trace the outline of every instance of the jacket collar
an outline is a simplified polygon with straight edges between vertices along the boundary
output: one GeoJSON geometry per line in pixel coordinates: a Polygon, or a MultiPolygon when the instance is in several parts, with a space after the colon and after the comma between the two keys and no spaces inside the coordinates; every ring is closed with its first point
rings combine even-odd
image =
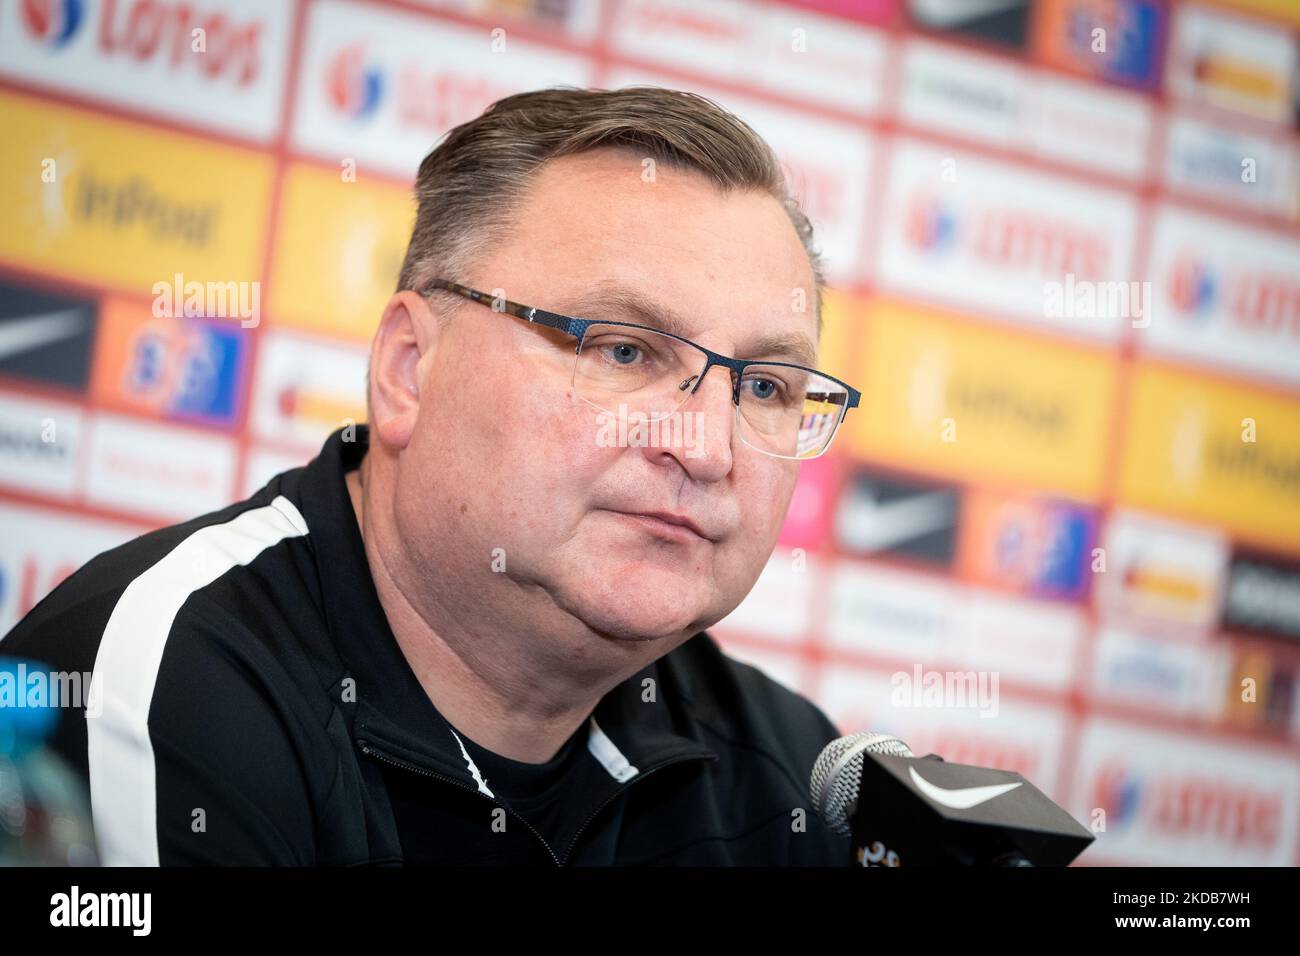
{"type": "MultiPolygon", "coordinates": [[[[353,736],[419,768],[475,788],[477,773],[449,723],[435,708],[401,652],[379,601],[344,478],[345,472],[359,465],[368,448],[368,427],[364,423],[335,431],[325,442],[320,454],[306,466],[301,479],[301,504],[316,562],[328,631],[349,673],[333,689],[344,702],[355,698],[353,736]]],[[[600,701],[588,723],[588,748],[610,774],[611,786],[626,783],[659,766],[690,758],[718,760],[718,754],[706,745],[688,706],[693,694],[688,671],[672,652],[616,686],[600,701]],[[642,701],[646,688],[654,688],[654,701],[642,701]]]]}

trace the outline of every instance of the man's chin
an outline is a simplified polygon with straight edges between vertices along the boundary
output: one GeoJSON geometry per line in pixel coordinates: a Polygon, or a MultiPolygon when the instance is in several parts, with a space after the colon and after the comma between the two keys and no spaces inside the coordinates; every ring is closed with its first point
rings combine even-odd
{"type": "MultiPolygon", "coordinates": [[[[712,614],[720,607],[712,560],[702,560],[697,548],[658,544],[645,538],[632,540],[620,529],[620,533],[593,535],[569,542],[570,547],[557,556],[557,564],[552,566],[552,598],[595,632],[624,641],[653,641],[693,634],[717,621],[712,614]]],[[[699,542],[708,549],[708,542],[699,542]]]]}
{"type": "MultiPolygon", "coordinates": [[[[592,630],[608,638],[621,641],[640,642],[680,639],[683,635],[690,636],[712,623],[706,603],[699,595],[682,588],[679,580],[674,588],[666,582],[657,582],[652,578],[641,578],[638,583],[618,588],[604,587],[588,589],[574,597],[567,609],[592,630]]],[[[691,591],[698,591],[697,583],[691,591]]]]}

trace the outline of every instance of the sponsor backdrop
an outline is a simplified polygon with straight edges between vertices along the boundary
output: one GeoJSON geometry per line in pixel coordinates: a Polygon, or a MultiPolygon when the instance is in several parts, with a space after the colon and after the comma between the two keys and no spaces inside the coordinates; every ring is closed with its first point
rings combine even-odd
{"type": "Polygon", "coordinates": [[[823,364],[865,392],[832,453],[805,465],[781,544],[752,594],[716,631],[729,650],[819,701],[845,733],[867,728],[898,733],[917,751],[1020,771],[1101,834],[1088,863],[1298,864],[1300,849],[1300,142],[1296,132],[1300,9],[1292,0],[1179,3],[1156,0],[799,0],[787,3],[680,0],[439,0],[361,3],[342,0],[2,0],[0,25],[0,634],[81,562],[136,533],[224,505],[310,457],[330,430],[363,417],[366,345],[395,279],[413,216],[408,187],[419,161],[442,134],[504,94],[557,83],[611,87],[647,82],[697,90],[736,110],[776,147],[816,225],[836,289],[828,300],[823,364]]]}

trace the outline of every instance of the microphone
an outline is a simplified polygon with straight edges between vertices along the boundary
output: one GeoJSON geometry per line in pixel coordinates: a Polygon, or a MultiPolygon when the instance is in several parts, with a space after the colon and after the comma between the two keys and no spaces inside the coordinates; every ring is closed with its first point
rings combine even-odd
{"type": "Polygon", "coordinates": [[[946,762],[936,754],[918,758],[902,740],[888,734],[864,732],[835,739],[822,750],[811,772],[810,791],[815,809],[836,834],[852,837],[852,866],[1067,866],[1096,837],[1018,773],[946,762]]]}

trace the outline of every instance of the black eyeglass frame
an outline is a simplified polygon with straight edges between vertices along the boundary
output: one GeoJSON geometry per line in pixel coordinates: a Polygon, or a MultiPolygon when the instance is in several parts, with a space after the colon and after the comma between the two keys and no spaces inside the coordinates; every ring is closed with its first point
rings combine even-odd
{"type": "Polygon", "coordinates": [[[774,455],[778,457],[806,460],[817,457],[828,449],[848,410],[859,406],[861,393],[846,382],[813,368],[792,363],[768,360],[743,360],[718,353],[684,337],[647,325],[601,319],[597,320],[568,316],[521,304],[474,289],[447,279],[434,278],[423,287],[421,295],[436,290],[449,291],[499,312],[503,311],[521,319],[563,332],[576,338],[575,354],[580,354],[586,331],[593,325],[623,327],[643,330],[670,337],[696,349],[707,357],[706,365],[698,375],[690,394],[696,392],[713,366],[722,366],[732,373],[732,403],[739,408],[741,383],[745,369],[751,366],[774,366],[791,368],[810,373],[838,384],[846,390],[847,395],[831,437],[818,454],[804,458],[774,455]]]}

